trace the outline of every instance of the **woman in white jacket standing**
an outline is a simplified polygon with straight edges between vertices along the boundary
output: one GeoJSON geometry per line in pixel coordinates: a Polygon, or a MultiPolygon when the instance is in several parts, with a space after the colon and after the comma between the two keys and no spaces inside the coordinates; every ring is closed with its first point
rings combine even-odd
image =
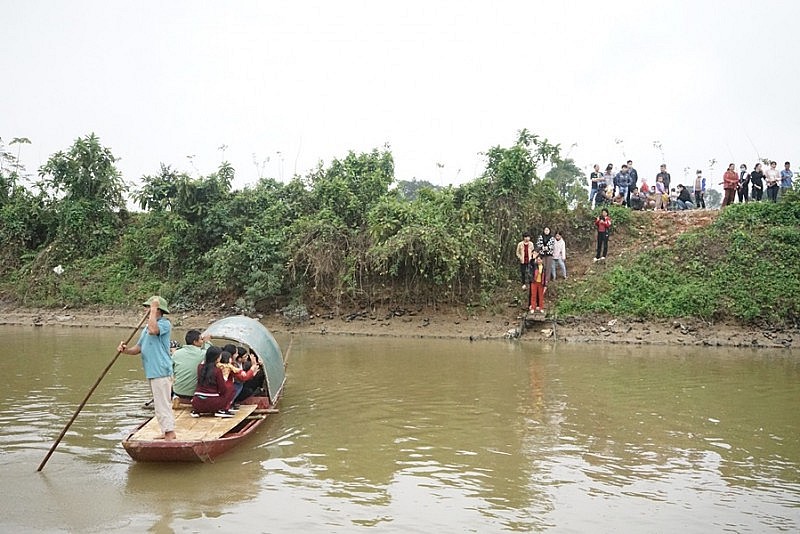
{"type": "Polygon", "coordinates": [[[551,269],[551,273],[547,273],[551,280],[558,278],[557,277],[557,267],[559,267],[563,274],[564,279],[567,279],[567,273],[565,261],[566,259],[566,251],[565,242],[561,236],[560,232],[556,232],[553,250],[553,260],[551,269]]]}

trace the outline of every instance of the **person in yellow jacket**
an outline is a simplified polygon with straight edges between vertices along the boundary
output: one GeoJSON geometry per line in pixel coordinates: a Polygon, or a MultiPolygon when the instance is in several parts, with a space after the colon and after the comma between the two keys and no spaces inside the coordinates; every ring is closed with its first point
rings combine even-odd
{"type": "Polygon", "coordinates": [[[531,236],[529,232],[524,232],[522,241],[519,242],[516,249],[516,255],[520,263],[520,276],[522,283],[522,290],[527,289],[530,282],[529,267],[532,261],[537,255],[535,251],[535,246],[533,242],[531,242],[531,236]]]}

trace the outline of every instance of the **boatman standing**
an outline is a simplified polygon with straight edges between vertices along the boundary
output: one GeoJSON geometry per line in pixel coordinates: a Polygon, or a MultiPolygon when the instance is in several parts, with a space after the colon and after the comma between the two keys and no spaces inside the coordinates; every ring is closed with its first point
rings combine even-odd
{"type": "Polygon", "coordinates": [[[142,304],[150,309],[147,323],[136,345],[128,348],[124,342],[120,342],[118,352],[132,355],[141,354],[142,364],[153,395],[156,418],[163,432],[163,440],[176,440],[175,419],[172,409],[171,397],[172,393],[173,371],[172,360],[170,354],[170,345],[171,323],[164,315],[169,313],[166,300],[159,296],[153,296],[142,304]]]}

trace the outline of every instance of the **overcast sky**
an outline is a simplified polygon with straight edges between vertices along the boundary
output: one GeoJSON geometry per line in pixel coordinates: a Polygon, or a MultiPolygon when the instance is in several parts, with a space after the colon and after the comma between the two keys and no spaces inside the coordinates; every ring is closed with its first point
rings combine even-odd
{"type": "Polygon", "coordinates": [[[32,173],[55,151],[68,149],[76,138],[95,132],[120,160],[117,165],[129,183],[158,172],[160,162],[195,175],[213,173],[224,155],[236,168],[235,188],[254,183],[260,175],[286,180],[354,150],[361,153],[389,143],[395,160],[397,179],[424,179],[440,185],[464,183],[481,174],[485,163],[480,153],[494,145],[509,146],[523,127],[556,143],[583,169],[632,159],[641,176],[652,182],[663,156],[653,143],[659,141],[674,184],[715,158],[714,177],[720,178],[728,162],[753,164],[759,156],[800,164],[800,106],[800,1],[518,1],[363,1],[273,2],[139,1],[135,2],[0,0],[0,67],[0,136],[6,144],[14,137],[29,137],[33,143],[22,147],[21,160],[32,173]]]}

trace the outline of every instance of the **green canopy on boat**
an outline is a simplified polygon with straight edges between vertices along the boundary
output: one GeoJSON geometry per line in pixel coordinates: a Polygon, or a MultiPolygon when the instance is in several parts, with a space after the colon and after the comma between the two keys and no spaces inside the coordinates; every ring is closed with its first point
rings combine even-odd
{"type": "Polygon", "coordinates": [[[270,398],[274,399],[278,398],[285,379],[285,370],[283,356],[280,348],[270,331],[259,321],[246,316],[231,316],[214,322],[204,331],[213,338],[228,339],[250,347],[262,360],[267,378],[267,382],[270,398]]]}

